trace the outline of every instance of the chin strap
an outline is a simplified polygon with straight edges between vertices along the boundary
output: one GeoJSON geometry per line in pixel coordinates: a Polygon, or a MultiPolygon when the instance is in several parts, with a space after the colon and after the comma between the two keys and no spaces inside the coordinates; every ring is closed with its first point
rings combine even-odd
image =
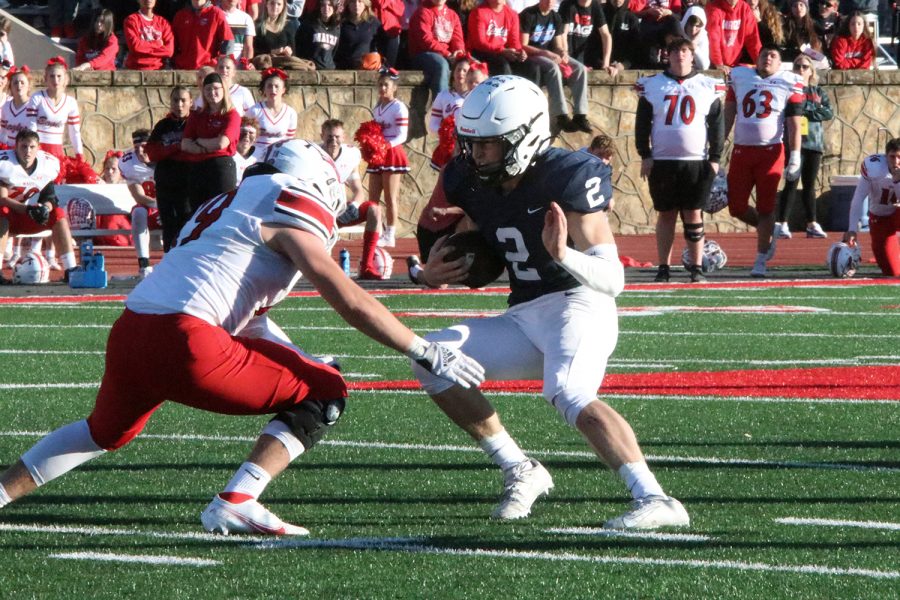
{"type": "Polygon", "coordinates": [[[598,244],[583,252],[567,247],[565,257],[558,263],[577,279],[581,283],[591,289],[614,298],[618,296],[624,289],[624,269],[618,257],[616,244],[598,244]]]}

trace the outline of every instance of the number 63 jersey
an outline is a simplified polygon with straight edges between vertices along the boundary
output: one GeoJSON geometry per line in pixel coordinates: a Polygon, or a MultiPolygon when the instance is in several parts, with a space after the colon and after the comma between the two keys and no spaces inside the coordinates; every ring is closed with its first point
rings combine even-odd
{"type": "Polygon", "coordinates": [[[801,115],[804,100],[802,80],[800,76],[788,71],[779,72],[764,78],[760,76],[755,68],[745,67],[735,67],[731,72],[730,84],[726,102],[736,104],[736,113],[734,139],[735,145],[756,146],[765,146],[783,143],[784,117],[801,115]]]}
{"type": "Polygon", "coordinates": [[[680,80],[665,72],[656,75],[639,79],[635,87],[637,94],[648,102],[652,108],[651,150],[653,160],[706,160],[708,156],[707,145],[708,140],[707,118],[716,102],[723,100],[725,93],[725,81],[697,73],[680,80]]]}
{"type": "Polygon", "coordinates": [[[499,188],[483,184],[462,155],[450,161],[444,171],[444,188],[449,202],[463,209],[474,222],[485,238],[505,260],[511,288],[508,304],[513,305],[528,301],[549,293],[571,289],[582,285],[552,258],[543,245],[542,236],[545,216],[551,202],[557,202],[564,212],[591,213],[606,210],[612,197],[611,168],[589,154],[556,148],[551,148],[538,157],[533,165],[527,169],[515,189],[505,195],[499,188]]]}
{"type": "MultiPolygon", "coordinates": [[[[149,276],[136,287],[126,300],[126,308],[141,314],[187,314],[221,327],[233,335],[261,310],[275,305],[287,295],[301,275],[291,260],[269,248],[263,239],[261,229],[262,224],[284,225],[312,233],[329,250],[337,239],[336,212],[343,209],[343,197],[330,197],[321,182],[309,182],[284,174],[253,176],[245,179],[237,190],[216,197],[201,205],[179,234],[178,241],[149,276]]],[[[337,186],[336,172],[331,176],[337,186]]]]}

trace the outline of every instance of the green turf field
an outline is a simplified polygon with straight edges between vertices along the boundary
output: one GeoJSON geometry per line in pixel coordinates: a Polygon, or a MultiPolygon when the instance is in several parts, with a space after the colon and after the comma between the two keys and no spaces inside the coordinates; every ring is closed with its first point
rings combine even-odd
{"type": "MultiPolygon", "coordinates": [[[[691,529],[625,537],[597,530],[604,520],[624,510],[627,498],[622,484],[593,458],[580,438],[536,394],[497,394],[495,403],[511,434],[554,475],[556,490],[536,505],[531,518],[510,525],[487,519],[502,486],[499,470],[418,391],[352,391],[348,411],[327,441],[303,456],[260,499],[283,519],[309,527],[311,539],[221,538],[203,533],[198,514],[239,465],[266,419],[220,417],[169,404],[158,411],[141,437],[121,451],[101,457],[0,512],[0,598],[560,598],[900,598],[900,402],[860,400],[850,393],[831,398],[631,394],[605,397],[631,422],[663,487],[683,501],[693,520],[691,529]]],[[[614,375],[758,369],[749,379],[777,382],[780,369],[894,366],[900,363],[900,286],[860,286],[639,289],[621,295],[620,337],[607,372],[614,375]]],[[[44,432],[88,414],[102,370],[105,334],[120,311],[120,303],[0,305],[0,464],[9,465],[44,432]]],[[[358,384],[411,379],[406,361],[347,328],[319,298],[291,298],[270,314],[299,344],[311,352],[339,355],[347,379],[358,384]]],[[[459,319],[436,316],[434,312],[500,311],[506,305],[503,295],[388,295],[381,299],[418,332],[438,329],[459,319]]]]}

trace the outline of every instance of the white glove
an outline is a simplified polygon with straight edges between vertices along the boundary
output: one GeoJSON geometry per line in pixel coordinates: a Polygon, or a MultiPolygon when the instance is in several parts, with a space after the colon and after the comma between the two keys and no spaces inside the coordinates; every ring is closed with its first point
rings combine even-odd
{"type": "Polygon", "coordinates": [[[484,369],[478,362],[457,350],[436,342],[428,342],[420,337],[416,336],[406,355],[418,364],[433,374],[448,380],[464,388],[476,387],[484,381],[484,369]]]}
{"type": "Polygon", "coordinates": [[[795,181],[800,178],[801,162],[801,151],[790,151],[788,163],[785,169],[784,175],[785,181],[795,181]]]}

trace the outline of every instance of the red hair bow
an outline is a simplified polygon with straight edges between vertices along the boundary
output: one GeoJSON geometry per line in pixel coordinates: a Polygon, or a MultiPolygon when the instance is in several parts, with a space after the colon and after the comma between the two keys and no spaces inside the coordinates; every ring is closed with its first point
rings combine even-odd
{"type": "Polygon", "coordinates": [[[31,71],[27,65],[23,65],[21,68],[14,66],[10,67],[7,74],[6,73],[6,77],[9,81],[15,74],[22,73],[26,75],[29,75],[31,71]]]}
{"type": "Polygon", "coordinates": [[[262,80],[264,81],[270,77],[276,76],[286,82],[288,78],[287,74],[282,70],[278,68],[274,67],[270,67],[262,72],[262,80]]]}
{"type": "Polygon", "coordinates": [[[386,76],[393,80],[397,80],[399,77],[399,72],[395,69],[391,67],[382,67],[379,71],[380,76],[386,76]]]}
{"type": "Polygon", "coordinates": [[[488,75],[488,67],[487,63],[479,61],[475,58],[468,52],[463,58],[463,60],[469,61],[470,69],[482,72],[483,74],[488,75]]]}
{"type": "Polygon", "coordinates": [[[56,65],[59,65],[66,69],[68,69],[67,63],[65,59],[61,56],[56,56],[49,59],[46,66],[49,67],[56,65]]]}
{"type": "Polygon", "coordinates": [[[108,150],[105,157],[105,160],[107,160],[114,157],[117,158],[122,158],[123,154],[123,152],[122,151],[114,150],[108,150]]]}

